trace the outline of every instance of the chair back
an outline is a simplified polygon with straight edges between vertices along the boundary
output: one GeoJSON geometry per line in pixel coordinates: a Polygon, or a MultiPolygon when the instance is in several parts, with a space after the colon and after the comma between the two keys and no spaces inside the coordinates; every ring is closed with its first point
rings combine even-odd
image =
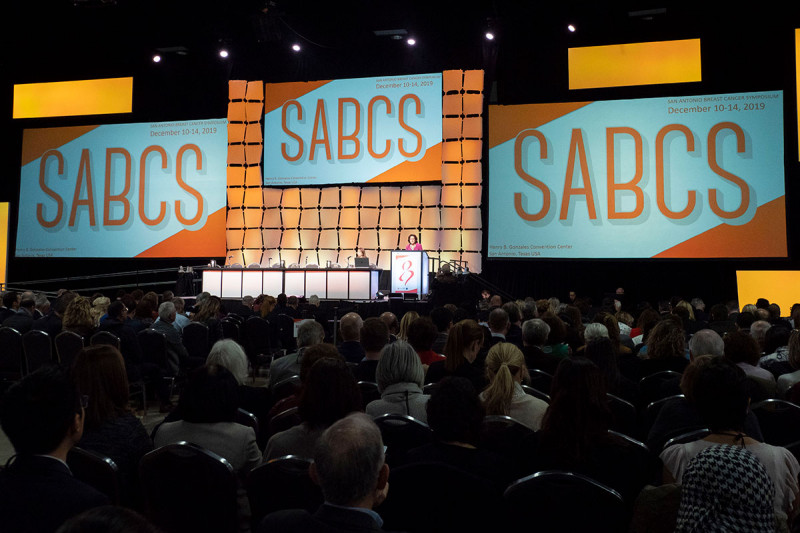
{"type": "Polygon", "coordinates": [[[360,390],[362,398],[362,406],[365,411],[366,409],[366,405],[373,401],[377,400],[381,398],[381,394],[378,388],[377,383],[368,381],[359,381],[358,386],[360,390]]]}
{"type": "Polygon", "coordinates": [[[552,375],[544,371],[537,369],[528,369],[530,377],[530,386],[549,395],[550,394],[553,377],[552,375]]]}
{"type": "Polygon", "coordinates": [[[511,417],[502,415],[489,415],[484,417],[481,425],[480,448],[490,450],[510,458],[520,457],[524,456],[525,439],[536,432],[511,417]]]}
{"type": "Polygon", "coordinates": [[[701,428],[703,429],[692,430],[669,439],[665,443],[661,451],[662,451],[671,446],[677,444],[683,444],[693,442],[702,439],[710,434],[710,430],[707,428],[701,428]]]}
{"type": "Polygon", "coordinates": [[[611,429],[625,434],[629,436],[634,436],[637,428],[637,409],[633,404],[619,397],[609,393],[607,394],[608,404],[612,414],[611,429]]]}
{"type": "Polygon", "coordinates": [[[52,342],[49,334],[43,331],[35,330],[30,330],[23,335],[22,339],[26,373],[30,373],[44,365],[53,364],[52,347],[52,342]]]}
{"type": "Polygon", "coordinates": [[[83,338],[78,334],[72,331],[61,331],[55,338],[55,345],[56,351],[60,364],[68,368],[71,367],[72,363],[80,350],[84,347],[83,338]]]}
{"type": "Polygon", "coordinates": [[[402,464],[408,451],[414,448],[430,443],[434,437],[428,425],[410,416],[399,414],[384,414],[375,418],[375,422],[381,431],[383,442],[387,449],[386,456],[386,462],[390,465],[402,464]]]}
{"type": "Polygon", "coordinates": [[[271,353],[271,330],[270,323],[259,316],[252,316],[247,318],[244,324],[245,336],[245,349],[248,357],[252,359],[259,355],[267,354],[271,353]]]}
{"type": "Polygon", "coordinates": [[[182,342],[187,351],[190,358],[200,358],[204,361],[207,357],[210,349],[209,344],[209,330],[207,325],[199,322],[192,322],[183,328],[182,333],[182,342]]]}
{"type": "Polygon", "coordinates": [[[784,400],[776,399],[769,399],[751,405],[751,409],[758,419],[762,434],[766,443],[777,446],[783,446],[800,440],[800,406],[784,400]]]}
{"type": "Polygon", "coordinates": [[[24,361],[22,335],[15,329],[8,327],[0,327],[0,380],[4,380],[15,381],[21,379],[24,372],[24,361]]]}
{"type": "Polygon", "coordinates": [[[234,422],[252,428],[257,436],[259,435],[259,422],[256,416],[252,413],[241,408],[238,408],[235,414],[234,422]]]}
{"type": "Polygon", "coordinates": [[[537,531],[553,532],[570,531],[585,531],[617,533],[626,531],[630,517],[625,503],[621,495],[615,490],[581,474],[563,471],[542,471],[516,481],[507,488],[504,494],[511,518],[522,523],[536,516],[537,531]]]}
{"type": "Polygon", "coordinates": [[[286,398],[298,392],[301,387],[301,383],[299,375],[292,375],[276,383],[272,388],[272,398],[274,403],[276,403],[282,399],[286,398]]]}
{"type": "Polygon", "coordinates": [[[119,350],[121,343],[119,337],[110,332],[106,331],[99,331],[91,336],[90,341],[90,345],[109,345],[113,346],[119,350]]]}
{"type": "Polygon", "coordinates": [[[489,481],[449,465],[441,463],[415,463],[392,468],[390,476],[390,489],[380,511],[386,530],[410,531],[428,533],[447,531],[497,531],[512,530],[502,522],[506,515],[500,491],[489,481]]]}
{"type": "Polygon", "coordinates": [[[281,348],[290,351],[296,350],[296,340],[294,336],[294,318],[284,314],[279,314],[275,319],[276,323],[277,333],[281,348]]]}
{"type": "Polygon", "coordinates": [[[551,397],[546,393],[531,386],[526,385],[522,385],[523,390],[528,394],[544,401],[549,404],[551,401],[551,397]]]}
{"type": "Polygon", "coordinates": [[[269,422],[269,431],[270,435],[289,429],[302,423],[302,420],[298,413],[298,407],[293,407],[279,413],[271,418],[269,422]]]}
{"type": "Polygon", "coordinates": [[[640,397],[643,405],[648,405],[652,402],[677,394],[680,390],[670,385],[681,379],[682,373],[669,370],[664,370],[649,375],[642,378],[639,382],[640,397]]]}
{"type": "Polygon", "coordinates": [[[67,463],[74,477],[107,495],[112,505],[119,505],[121,500],[121,482],[119,468],[112,459],[96,452],[77,447],[73,447],[67,454],[67,463]]]}
{"type": "Polygon", "coordinates": [[[237,480],[233,468],[227,460],[201,447],[185,442],[181,442],[161,447],[145,455],[139,463],[139,473],[144,496],[146,516],[157,526],[168,532],[183,533],[202,531],[212,531],[222,533],[236,533],[238,529],[237,506],[237,480]]]}
{"type": "Polygon", "coordinates": [[[140,346],[144,361],[158,365],[161,368],[166,368],[167,352],[167,342],[165,334],[150,328],[141,330],[137,334],[137,338],[140,346]]]}
{"type": "Polygon", "coordinates": [[[290,455],[274,459],[252,470],[247,479],[246,486],[252,517],[253,531],[265,516],[272,512],[285,509],[304,509],[312,513],[322,504],[323,498],[320,487],[313,482],[309,475],[309,466],[313,463],[311,459],[290,455]]]}
{"type": "Polygon", "coordinates": [[[222,334],[223,338],[227,339],[231,339],[240,344],[240,338],[239,323],[233,319],[227,318],[221,319],[222,334]]]}

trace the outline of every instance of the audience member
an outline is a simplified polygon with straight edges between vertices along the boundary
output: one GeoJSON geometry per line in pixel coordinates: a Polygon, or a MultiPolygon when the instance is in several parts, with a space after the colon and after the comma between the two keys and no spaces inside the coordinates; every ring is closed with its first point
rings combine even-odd
{"type": "Polygon", "coordinates": [[[381,399],[370,402],[366,407],[366,413],[374,417],[389,413],[395,413],[407,415],[427,423],[426,407],[429,396],[424,394],[422,389],[424,372],[420,360],[412,346],[402,340],[384,346],[377,364],[375,375],[378,388],[381,393],[381,399]]]}
{"type": "Polygon", "coordinates": [[[356,312],[351,312],[344,315],[340,321],[339,330],[341,335],[342,341],[338,346],[340,352],[347,362],[354,363],[358,363],[363,359],[365,354],[364,349],[359,341],[363,322],[362,318],[356,312]]]}
{"type": "Polygon", "coordinates": [[[774,376],[768,371],[757,366],[760,358],[760,351],[756,340],[749,334],[743,331],[728,333],[724,339],[724,356],[742,369],[748,377],[760,386],[761,392],[750,390],[757,401],[775,396],[776,390],[776,382],[774,376]]]}
{"type": "Polygon", "coordinates": [[[189,369],[196,368],[203,365],[204,361],[190,358],[188,351],[183,344],[181,334],[173,325],[175,322],[177,314],[174,304],[171,302],[163,302],[158,309],[159,320],[154,323],[150,328],[162,334],[163,334],[166,340],[166,362],[170,371],[170,375],[177,375],[180,368],[189,369]]]}
{"type": "Polygon", "coordinates": [[[791,368],[795,369],[793,372],[781,375],[777,379],[777,392],[779,396],[786,397],[788,392],[795,384],[800,382],[800,330],[796,329],[791,332],[788,344],[788,362],[791,368]]]}
{"type": "Polygon", "coordinates": [[[432,350],[432,346],[437,336],[437,331],[435,326],[429,317],[419,317],[411,323],[407,331],[407,341],[416,351],[423,365],[427,366],[436,361],[445,360],[444,356],[432,350]]]}
{"type": "Polygon", "coordinates": [[[551,375],[555,373],[561,358],[550,353],[544,353],[543,348],[549,335],[550,327],[546,322],[538,318],[534,318],[524,322],[522,326],[523,353],[526,365],[530,369],[535,369],[543,371],[551,375]]]}
{"type": "Polygon", "coordinates": [[[419,314],[415,311],[407,311],[403,316],[400,322],[399,330],[397,336],[398,339],[406,341],[408,340],[407,331],[413,321],[419,318],[419,314]]]}
{"type": "Polygon", "coordinates": [[[437,307],[431,310],[430,317],[437,329],[437,335],[431,349],[437,353],[444,353],[444,349],[447,342],[448,333],[453,324],[453,313],[448,309],[444,307],[437,307]]]}
{"type": "Polygon", "coordinates": [[[526,393],[521,386],[522,380],[528,376],[523,354],[520,349],[508,342],[501,342],[493,346],[489,351],[486,361],[486,372],[489,383],[485,390],[480,394],[487,415],[500,415],[509,416],[524,425],[535,431],[540,429],[543,416],[548,407],[547,403],[526,393]]]}
{"type": "Polygon", "coordinates": [[[84,338],[84,344],[88,346],[91,335],[96,331],[93,319],[91,315],[91,306],[85,298],[77,296],[67,306],[64,314],[62,318],[62,330],[75,332],[84,338]]]}
{"type": "Polygon", "coordinates": [[[19,333],[24,334],[31,330],[34,322],[35,300],[31,298],[25,298],[20,301],[17,312],[5,319],[2,323],[2,327],[10,327],[18,331],[19,333]]]}
{"type": "Polygon", "coordinates": [[[55,533],[161,533],[161,531],[144,517],[133,510],[118,506],[101,506],[86,511],[68,520],[55,533]]]}
{"type": "Polygon", "coordinates": [[[309,347],[323,342],[325,334],[322,326],[317,321],[308,321],[303,323],[298,327],[297,336],[297,340],[298,348],[296,352],[274,359],[270,365],[270,379],[269,383],[270,389],[283,380],[299,373],[304,351],[309,347]]]}
{"type": "Polygon", "coordinates": [[[0,528],[5,533],[53,532],[67,519],[90,508],[108,504],[108,497],[73,477],[66,463],[68,451],[79,442],[83,434],[85,418],[82,396],[65,371],[54,367],[43,367],[25,377],[7,391],[0,407],[0,425],[13,446],[16,454],[0,472],[0,528]]]}
{"type": "Polygon", "coordinates": [[[376,382],[375,375],[377,365],[380,358],[382,349],[389,343],[389,331],[387,325],[379,318],[371,317],[363,321],[360,333],[360,342],[364,350],[364,357],[353,371],[357,381],[363,381],[376,382]]]}
{"type": "Polygon", "coordinates": [[[379,318],[386,324],[389,330],[390,342],[394,342],[398,339],[398,335],[400,328],[400,324],[395,314],[388,311],[381,314],[379,318]]]}
{"type": "Polygon", "coordinates": [[[448,335],[448,341],[444,351],[445,359],[431,363],[426,374],[426,382],[435,384],[447,376],[456,376],[463,377],[469,380],[477,391],[481,391],[486,386],[487,380],[483,367],[480,363],[476,363],[478,354],[482,349],[484,342],[484,328],[473,320],[462,320],[455,324],[448,335]]]}

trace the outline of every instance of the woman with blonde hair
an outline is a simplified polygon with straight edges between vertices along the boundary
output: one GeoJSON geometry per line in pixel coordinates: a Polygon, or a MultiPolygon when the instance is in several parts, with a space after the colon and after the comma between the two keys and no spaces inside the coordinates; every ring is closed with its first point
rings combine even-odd
{"type": "Polygon", "coordinates": [[[107,314],[107,310],[111,302],[109,298],[104,296],[100,296],[102,297],[95,298],[92,303],[91,313],[95,326],[98,326],[102,317],[107,314]]]}
{"type": "Polygon", "coordinates": [[[407,311],[403,316],[400,323],[400,329],[398,335],[398,339],[406,341],[408,340],[408,329],[411,323],[415,320],[421,316],[415,311],[407,311]]]}
{"type": "Polygon", "coordinates": [[[489,350],[486,361],[486,374],[490,384],[480,395],[487,415],[502,415],[509,416],[535,431],[539,430],[545,413],[548,407],[547,403],[526,393],[521,386],[523,378],[527,376],[527,370],[521,350],[511,343],[500,342],[489,350]]]}
{"type": "Polygon", "coordinates": [[[431,363],[426,374],[426,383],[435,383],[447,376],[457,376],[467,378],[478,392],[484,389],[487,383],[485,374],[481,366],[474,364],[478,354],[484,345],[484,327],[480,326],[476,321],[468,319],[460,321],[451,327],[445,347],[444,352],[446,359],[431,363]]]}
{"type": "Polygon", "coordinates": [[[84,345],[88,345],[90,337],[96,330],[94,320],[92,316],[90,303],[85,297],[75,297],[68,305],[62,318],[62,330],[75,332],[84,338],[84,345]]]}

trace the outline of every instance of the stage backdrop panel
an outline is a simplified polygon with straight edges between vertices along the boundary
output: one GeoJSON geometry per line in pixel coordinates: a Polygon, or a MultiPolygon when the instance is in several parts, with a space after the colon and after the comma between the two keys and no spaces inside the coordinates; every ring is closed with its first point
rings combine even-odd
{"type": "Polygon", "coordinates": [[[266,186],[295,186],[374,182],[441,181],[442,103],[442,73],[387,77],[267,84],[265,89],[264,148],[263,177],[266,186]]]}
{"type": "Polygon", "coordinates": [[[628,258],[785,257],[787,253],[784,177],[783,95],[782,91],[574,103],[490,107],[490,161],[488,258],[628,258]]]}
{"type": "MultiPolygon", "coordinates": [[[[405,247],[409,233],[418,234],[435,267],[442,261],[466,261],[471,271],[480,273],[482,232],[481,219],[483,116],[483,71],[450,70],[441,73],[440,117],[447,125],[440,138],[441,154],[436,167],[436,184],[418,184],[418,173],[402,163],[396,167],[399,183],[385,185],[352,178],[346,180],[350,185],[266,187],[261,183],[264,138],[246,133],[257,131],[264,117],[264,82],[236,80],[229,82],[228,120],[230,124],[228,170],[228,212],[226,224],[227,264],[274,264],[284,260],[286,266],[312,264],[324,266],[329,262],[346,265],[356,246],[364,247],[370,262],[383,269],[390,269],[390,251],[405,247]]],[[[338,113],[338,108],[324,107],[330,113],[338,113]]],[[[306,119],[313,121],[315,115],[305,112],[306,119]]],[[[316,152],[321,157],[325,150],[320,145],[316,152]]]]}
{"type": "Polygon", "coordinates": [[[125,124],[24,130],[16,257],[218,257],[225,253],[225,231],[227,127],[224,118],[181,122],[125,124]]]}

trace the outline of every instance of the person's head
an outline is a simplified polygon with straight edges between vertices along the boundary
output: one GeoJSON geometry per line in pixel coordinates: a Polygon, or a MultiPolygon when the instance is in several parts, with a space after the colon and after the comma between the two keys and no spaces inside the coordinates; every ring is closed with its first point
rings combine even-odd
{"type": "Polygon", "coordinates": [[[741,331],[734,331],[727,334],[724,339],[724,354],[727,359],[734,363],[746,363],[752,365],[757,365],[760,358],[760,350],[756,341],[748,333],[741,331]]]}
{"type": "Polygon", "coordinates": [[[418,352],[423,352],[431,349],[437,337],[437,329],[429,317],[419,317],[410,324],[407,333],[407,342],[418,352]]]}
{"type": "Polygon", "coordinates": [[[262,317],[266,317],[275,309],[277,305],[277,301],[275,297],[268,295],[264,295],[260,308],[260,314],[262,317]]]}
{"type": "Polygon", "coordinates": [[[88,396],[88,404],[85,412],[87,429],[97,428],[107,421],[122,415],[128,411],[129,387],[125,365],[121,354],[115,347],[108,345],[96,345],[83,348],[77,355],[72,367],[71,374],[81,394],[88,396]]]}
{"type": "Polygon", "coordinates": [[[343,341],[358,341],[361,328],[363,325],[363,320],[356,312],[351,312],[346,314],[341,318],[339,330],[343,341]]]}
{"type": "Polygon", "coordinates": [[[170,301],[172,302],[175,307],[176,313],[179,314],[183,314],[185,310],[185,301],[180,297],[173,297],[170,301]]]}
{"type": "Polygon", "coordinates": [[[361,413],[352,413],[335,422],[321,434],[315,449],[314,460],[310,468],[310,476],[321,488],[325,501],[335,505],[350,507],[370,507],[379,502],[377,494],[386,488],[389,470],[385,463],[384,448],[380,431],[374,422],[368,415],[361,413]]]}
{"type": "Polygon", "coordinates": [[[486,368],[486,374],[489,384],[483,393],[486,413],[490,415],[509,415],[509,411],[516,389],[516,383],[520,383],[526,372],[524,357],[520,349],[513,344],[505,342],[501,342],[494,345],[488,352],[485,364],[486,368]]]}
{"type": "Polygon", "coordinates": [[[35,303],[36,309],[40,311],[42,314],[46,314],[49,312],[51,305],[50,300],[43,293],[39,293],[35,295],[35,303]]]}
{"type": "Polygon", "coordinates": [[[120,506],[106,505],[89,509],[69,519],[60,526],[56,533],[160,533],[159,529],[140,514],[130,509],[120,506]]]}
{"type": "Polygon", "coordinates": [[[374,317],[370,317],[363,321],[359,336],[361,345],[367,353],[378,353],[385,345],[389,343],[389,331],[387,326],[380,318],[374,317]]]}
{"type": "Polygon", "coordinates": [[[320,307],[320,299],[318,295],[314,294],[313,293],[310,297],[309,295],[308,301],[309,305],[316,307],[320,307]]]}
{"type": "Polygon", "coordinates": [[[584,339],[587,344],[592,341],[597,340],[603,338],[609,338],[609,332],[607,328],[603,323],[594,322],[587,325],[584,330],[584,339]]]}
{"type": "Polygon", "coordinates": [[[692,385],[694,403],[705,424],[713,431],[739,431],[743,429],[749,403],[749,397],[747,385],[747,379],[744,371],[726,357],[714,357],[698,370],[692,385]]]}
{"type": "Polygon", "coordinates": [[[80,297],[76,297],[68,305],[62,318],[62,324],[64,328],[73,327],[94,327],[94,321],[91,312],[91,307],[87,299],[80,297]]]}
{"type": "Polygon", "coordinates": [[[304,350],[299,373],[300,379],[302,383],[306,382],[311,369],[318,360],[325,358],[329,358],[341,361],[345,361],[344,357],[340,354],[338,350],[334,345],[322,342],[313,345],[304,350]]]}
{"type": "Polygon", "coordinates": [[[299,348],[311,346],[323,342],[325,335],[324,329],[321,324],[314,320],[309,320],[304,322],[298,327],[297,334],[297,344],[299,348]]]}
{"type": "Polygon", "coordinates": [[[522,338],[524,346],[534,346],[541,347],[545,345],[550,332],[550,326],[541,319],[535,318],[525,321],[522,325],[522,338]]]}
{"type": "Polygon", "coordinates": [[[70,302],[77,297],[77,294],[73,292],[68,291],[57,297],[52,306],[52,308],[55,314],[62,318],[70,302]]]}
{"type": "Polygon", "coordinates": [[[561,361],[554,376],[551,388],[551,402],[542,422],[542,435],[557,447],[567,460],[579,461],[597,440],[605,438],[611,421],[611,413],[608,405],[606,380],[604,374],[596,364],[584,357],[570,357],[561,361]]]}
{"type": "Polygon", "coordinates": [[[720,356],[724,354],[724,343],[722,338],[716,331],[709,329],[703,329],[696,332],[689,341],[689,351],[692,358],[702,355],[715,355],[720,356]]]}
{"type": "Polygon", "coordinates": [[[201,322],[205,322],[213,318],[217,318],[221,311],[222,306],[220,297],[215,296],[209,296],[200,304],[199,308],[193,318],[194,321],[201,322]]]}
{"type": "Polygon", "coordinates": [[[245,353],[243,349],[238,343],[231,339],[223,339],[216,342],[212,347],[208,355],[206,362],[207,365],[217,365],[226,368],[234,377],[240,385],[245,383],[248,376],[248,361],[245,353]]]}
{"type": "Polygon", "coordinates": [[[674,320],[667,318],[655,324],[647,336],[647,354],[650,359],[664,359],[670,357],[685,357],[685,338],[683,329],[678,320],[674,320]]]}
{"type": "Polygon", "coordinates": [[[541,314],[540,318],[547,323],[550,328],[550,332],[546,344],[549,345],[557,345],[562,343],[566,340],[567,330],[565,323],[557,316],[548,311],[541,314]]]}
{"type": "Polygon", "coordinates": [[[596,315],[594,321],[595,322],[602,324],[607,328],[607,335],[617,350],[620,342],[620,332],[619,325],[616,318],[613,314],[606,312],[601,312],[596,315]]]}
{"type": "Polygon", "coordinates": [[[398,334],[398,338],[403,340],[407,340],[408,329],[411,323],[418,318],[419,318],[419,314],[415,311],[407,311],[403,316],[401,320],[398,334]]]}
{"type": "Polygon", "coordinates": [[[309,372],[300,395],[298,410],[298,415],[310,428],[324,428],[352,412],[361,410],[361,394],[355,379],[344,361],[330,358],[322,358],[313,365],[309,372]]]}
{"type": "Polygon", "coordinates": [[[508,313],[501,307],[492,310],[489,314],[488,325],[492,333],[496,333],[503,334],[507,333],[510,323],[508,313]]]}
{"type": "Polygon", "coordinates": [[[508,302],[502,305],[502,309],[508,314],[510,324],[517,324],[521,321],[521,316],[520,309],[516,302],[508,302]]]}
{"type": "Polygon", "coordinates": [[[296,309],[298,306],[298,300],[297,296],[293,295],[287,298],[287,307],[292,307],[290,308],[296,309]]]}
{"type": "Polygon", "coordinates": [[[762,351],[765,344],[765,339],[767,331],[773,326],[767,321],[763,320],[759,320],[752,323],[750,327],[750,334],[756,341],[762,351]]]}
{"type": "Polygon", "coordinates": [[[135,305],[134,316],[135,318],[143,320],[152,320],[154,313],[157,313],[157,307],[154,307],[152,300],[143,298],[135,305]]]}
{"type": "Polygon", "coordinates": [[[127,308],[122,300],[116,300],[109,305],[107,312],[109,319],[123,321],[127,312],[127,308]]]}
{"type": "Polygon", "coordinates": [[[18,292],[12,291],[7,291],[3,293],[2,299],[3,301],[3,306],[9,309],[16,309],[20,300],[20,296],[18,292]]]}
{"type": "Polygon", "coordinates": [[[408,243],[412,245],[417,243],[418,241],[417,236],[414,234],[409,234],[408,239],[408,243]]]}
{"type": "Polygon", "coordinates": [[[684,300],[680,300],[676,305],[676,308],[680,308],[685,310],[688,316],[688,320],[695,320],[695,316],[693,307],[690,303],[684,300]]]}
{"type": "Polygon", "coordinates": [[[450,330],[444,350],[446,357],[444,364],[447,372],[453,372],[460,366],[465,363],[471,363],[476,357],[483,345],[484,339],[484,328],[475,321],[468,319],[456,323],[450,330]]]}
{"type": "Polygon", "coordinates": [[[51,454],[66,446],[70,447],[79,441],[83,433],[84,417],[79,390],[65,370],[51,366],[45,366],[26,376],[7,391],[0,406],[0,425],[13,446],[17,455],[51,454]]]}
{"type": "Polygon", "coordinates": [[[485,411],[477,393],[471,382],[465,378],[459,377],[445,377],[434,390],[427,404],[426,410],[428,423],[436,439],[443,442],[477,445],[479,439],[481,426],[485,411]]]}
{"type": "Polygon", "coordinates": [[[738,329],[748,331],[752,325],[757,319],[755,314],[748,311],[743,311],[737,315],[735,322],[738,329]]]}
{"type": "Polygon", "coordinates": [[[167,323],[171,323],[175,321],[176,317],[176,311],[174,303],[170,301],[168,301],[161,304],[158,309],[158,313],[160,320],[167,323]]]}
{"type": "Polygon", "coordinates": [[[20,301],[19,305],[19,309],[24,309],[32,314],[35,309],[35,300],[32,298],[25,298],[20,301]]]}
{"type": "Polygon", "coordinates": [[[422,388],[424,379],[424,371],[419,357],[413,347],[405,341],[399,340],[393,343],[385,345],[381,352],[375,375],[379,391],[383,392],[391,385],[399,383],[413,383],[422,388]]]}
{"type": "Polygon", "coordinates": [[[495,294],[490,297],[489,302],[489,307],[491,308],[496,307],[500,307],[503,305],[503,301],[501,296],[497,294],[495,294]]]}
{"type": "Polygon", "coordinates": [[[184,390],[180,396],[179,407],[185,421],[193,423],[204,423],[227,422],[233,421],[239,404],[239,385],[234,375],[221,365],[206,365],[192,372],[184,390]]]}
{"type": "Polygon", "coordinates": [[[431,310],[430,317],[437,329],[437,331],[442,333],[447,332],[452,325],[453,321],[453,313],[448,309],[444,307],[438,307],[431,310]]]}
{"type": "Polygon", "coordinates": [[[680,389],[686,398],[690,403],[694,403],[694,383],[700,369],[706,367],[715,357],[719,357],[721,356],[708,354],[709,355],[699,355],[693,358],[689,365],[685,369],[680,380],[680,389]]]}
{"type": "Polygon", "coordinates": [[[252,309],[254,302],[254,297],[250,295],[247,295],[242,298],[242,305],[248,309],[252,309]]]}
{"type": "Polygon", "coordinates": [[[380,315],[380,319],[387,325],[390,335],[396,335],[399,331],[400,327],[400,323],[395,314],[391,312],[387,311],[380,315]]]}
{"type": "Polygon", "coordinates": [[[586,343],[584,354],[587,358],[596,364],[606,376],[606,382],[609,387],[618,384],[620,377],[618,368],[616,351],[611,340],[605,337],[600,337],[586,343]]]}
{"type": "Polygon", "coordinates": [[[361,258],[367,257],[366,256],[365,251],[363,247],[360,247],[356,249],[356,257],[361,258]]]}

